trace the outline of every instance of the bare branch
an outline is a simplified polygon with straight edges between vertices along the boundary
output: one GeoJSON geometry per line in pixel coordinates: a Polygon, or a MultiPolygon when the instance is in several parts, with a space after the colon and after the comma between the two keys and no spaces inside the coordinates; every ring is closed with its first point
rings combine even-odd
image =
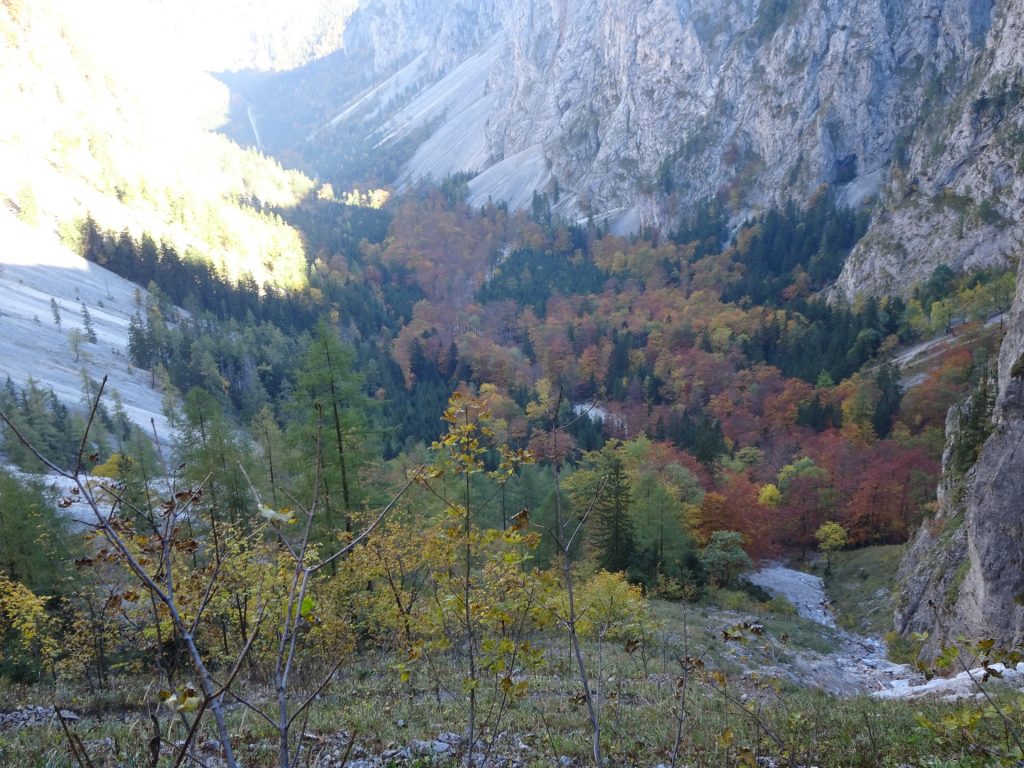
{"type": "Polygon", "coordinates": [[[230,697],[266,721],[272,728],[277,729],[277,723],[270,717],[235,691],[228,688],[223,690],[222,694],[230,697]]]}
{"type": "MultiPolygon", "coordinates": [[[[298,555],[280,529],[275,525],[268,521],[267,525],[269,525],[276,535],[281,544],[285,547],[293,559],[297,561],[300,559],[298,555]]],[[[262,508],[264,505],[260,497],[258,492],[245,469],[243,465],[239,462],[238,466],[246,480],[252,494],[255,499],[258,506],[262,508]]],[[[282,489],[297,505],[297,502],[286,489],[282,489]]]]}
{"type": "Polygon", "coordinates": [[[14,433],[23,446],[27,448],[34,457],[55,473],[68,480],[75,481],[77,478],[66,470],[58,466],[40,453],[34,446],[21,432],[15,424],[6,413],[0,412],[0,418],[14,433]]]}
{"type": "Polygon", "coordinates": [[[411,478],[402,487],[394,497],[367,528],[366,528],[355,538],[340,550],[318,564],[309,569],[310,573],[314,573],[337,559],[346,555],[362,542],[375,530],[415,481],[411,478]]]}
{"type": "Polygon", "coordinates": [[[592,512],[607,482],[607,475],[604,475],[599,486],[591,500],[590,504],[586,512],[580,519],[573,533],[565,545],[565,550],[567,554],[575,538],[581,530],[586,521],[592,512]]]}
{"type": "Polygon", "coordinates": [[[203,715],[210,702],[209,698],[205,697],[198,708],[181,747],[176,760],[174,764],[174,768],[178,768],[187,756],[191,758],[189,754],[189,749],[195,737],[203,715]]]}
{"type": "Polygon", "coordinates": [[[234,665],[225,683],[219,686],[220,690],[214,696],[220,696],[227,692],[237,676],[257,637],[264,621],[266,612],[267,604],[264,603],[257,618],[256,624],[245,645],[237,657],[234,665]]]}
{"type": "MultiPolygon", "coordinates": [[[[106,540],[119,554],[130,571],[137,577],[153,598],[164,604],[168,611],[172,624],[180,636],[187,650],[207,701],[211,703],[218,729],[218,734],[228,768],[235,768],[236,764],[222,708],[217,698],[211,699],[213,685],[210,675],[191,633],[180,614],[172,592],[164,590],[139,562],[118,532],[112,527],[111,516],[104,515],[88,480],[82,478],[80,456],[74,475],[60,468],[37,451],[4,413],[0,417],[12,429],[18,438],[40,461],[62,477],[72,481],[78,489],[78,495],[87,503],[97,520],[106,540]]],[[[99,405],[98,396],[92,406],[83,439],[84,446],[99,405]]],[[[168,586],[172,586],[170,571],[168,567],[168,586]]]]}
{"type": "Polygon", "coordinates": [[[219,559],[215,561],[213,571],[210,576],[210,578],[190,628],[191,633],[195,633],[197,629],[202,616],[210,602],[212,601],[213,591],[222,566],[223,560],[219,559]]]}
{"type": "Polygon", "coordinates": [[[62,712],[58,706],[54,704],[54,710],[59,720],[68,741],[69,748],[74,758],[81,768],[93,768],[93,765],[80,739],[70,731],[65,718],[62,712]]]}
{"type": "Polygon", "coordinates": [[[289,729],[295,720],[315,699],[331,682],[335,674],[344,662],[344,659],[339,659],[334,665],[318,687],[314,690],[296,710],[291,716],[288,721],[289,729]]]}
{"type": "Polygon", "coordinates": [[[77,455],[74,474],[77,478],[82,469],[82,459],[90,430],[99,406],[100,401],[108,379],[107,375],[104,375],[90,409],[87,423],[81,439],[80,447],[77,455]]]}

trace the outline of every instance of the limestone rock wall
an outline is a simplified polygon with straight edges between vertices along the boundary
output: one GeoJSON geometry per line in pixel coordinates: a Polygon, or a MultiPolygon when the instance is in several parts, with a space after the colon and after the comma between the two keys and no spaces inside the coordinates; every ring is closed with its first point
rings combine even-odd
{"type": "MultiPolygon", "coordinates": [[[[1018,272],[1017,294],[999,355],[999,393],[995,409],[993,433],[984,445],[976,465],[961,482],[945,481],[940,489],[938,515],[922,527],[912,541],[902,563],[895,629],[904,635],[925,631],[930,634],[922,653],[927,659],[936,655],[944,643],[956,643],[961,636],[974,640],[992,638],[1002,645],[1018,645],[1024,641],[1024,361],[1024,265],[1018,272]]],[[[958,413],[954,408],[947,423],[947,437],[955,436],[958,413]]]]}
{"type": "MultiPolygon", "coordinates": [[[[640,4],[593,0],[369,0],[354,14],[346,31],[346,50],[370,62],[382,79],[420,54],[435,78],[468,78],[460,63],[479,62],[486,84],[472,100],[457,101],[460,88],[435,87],[434,111],[420,111],[422,121],[442,114],[472,140],[465,154],[447,138],[419,153],[402,178],[461,170],[480,172],[503,166],[480,183],[490,198],[529,202],[533,191],[559,191],[558,211],[569,216],[604,215],[633,223],[671,226],[686,208],[716,194],[727,201],[737,221],[783,199],[805,200],[825,183],[836,189],[847,205],[872,205],[872,234],[854,252],[835,289],[841,294],[904,292],[942,262],[958,268],[1005,263],[1024,235],[1018,220],[1024,199],[1024,0],[787,0],[648,0],[640,4]],[[498,56],[478,54],[500,45],[498,56]]],[[[386,115],[382,135],[397,135],[386,115]]]]}

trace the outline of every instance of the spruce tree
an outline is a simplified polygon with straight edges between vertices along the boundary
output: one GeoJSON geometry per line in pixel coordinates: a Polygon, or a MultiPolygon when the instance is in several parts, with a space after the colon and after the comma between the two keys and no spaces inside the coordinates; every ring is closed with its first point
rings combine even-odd
{"type": "Polygon", "coordinates": [[[616,446],[606,454],[603,467],[605,483],[594,505],[591,523],[591,539],[599,567],[612,572],[625,571],[631,563],[635,550],[633,523],[628,514],[632,499],[630,482],[622,459],[616,446]]]}

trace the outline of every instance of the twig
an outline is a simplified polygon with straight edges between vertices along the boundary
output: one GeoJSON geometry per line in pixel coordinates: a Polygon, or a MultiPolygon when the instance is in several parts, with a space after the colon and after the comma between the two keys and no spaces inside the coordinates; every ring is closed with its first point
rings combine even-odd
{"type": "Polygon", "coordinates": [[[350,755],[352,749],[356,738],[356,732],[354,728],[347,744],[339,765],[339,768],[344,768],[350,755]]]}
{"type": "Polygon", "coordinates": [[[107,376],[104,375],[97,392],[89,412],[88,420],[80,443],[80,447],[77,455],[74,473],[76,477],[81,473],[82,465],[82,459],[90,430],[99,406],[100,399],[107,382],[107,376]]]}
{"type": "MultiPolygon", "coordinates": [[[[723,687],[718,685],[710,679],[704,680],[713,690],[722,695],[724,699],[735,707],[743,714],[750,718],[758,727],[762,729],[781,750],[785,751],[785,743],[779,735],[772,729],[767,726],[759,715],[745,706],[742,701],[731,694],[723,687]]],[[[785,758],[788,765],[792,765],[792,760],[785,758]]]]}
{"type": "Polygon", "coordinates": [[[174,764],[174,768],[178,768],[186,757],[191,757],[189,754],[189,749],[196,735],[204,713],[210,701],[208,698],[204,698],[197,710],[191,724],[189,724],[182,713],[182,719],[188,727],[185,740],[181,746],[176,760],[174,764]]]}
{"type": "Polygon", "coordinates": [[[1014,742],[1020,752],[1024,755],[1024,747],[1017,731],[1009,719],[987,691],[975,677],[958,653],[957,656],[958,663],[999,717],[1003,723],[1005,729],[1014,742]]]}
{"type": "Polygon", "coordinates": [[[296,718],[309,707],[319,694],[323,692],[333,679],[335,674],[346,659],[342,658],[337,661],[319,685],[305,700],[296,710],[289,719],[288,724],[289,729],[296,718]]]}
{"type": "Polygon", "coordinates": [[[552,762],[557,766],[559,756],[552,737],[550,728],[547,721],[547,718],[542,709],[539,713],[545,731],[545,735],[552,753],[552,762]]]}
{"type": "Polygon", "coordinates": [[[687,716],[687,697],[689,681],[689,659],[688,610],[684,604],[683,611],[683,659],[681,660],[682,674],[677,708],[674,714],[676,721],[676,729],[670,761],[670,768],[676,768],[685,727],[687,716]]]}
{"type": "MultiPolygon", "coordinates": [[[[574,583],[571,567],[570,555],[571,537],[568,543],[563,543],[561,536],[563,530],[561,497],[557,465],[552,458],[552,471],[554,488],[556,519],[556,529],[560,532],[556,542],[559,548],[562,561],[562,575],[568,603],[568,615],[564,621],[569,637],[571,647],[576,660],[579,679],[583,687],[587,709],[592,731],[592,743],[593,755],[596,768],[604,768],[600,742],[601,734],[600,720],[591,691],[585,663],[576,628],[577,616],[575,604],[574,583]]],[[[558,398],[552,415],[551,424],[552,455],[556,453],[557,434],[560,430],[557,423],[563,392],[560,387],[558,398]]],[[[573,537],[581,530],[582,520],[574,532],[573,537]]]]}
{"type": "Polygon", "coordinates": [[[160,756],[161,741],[161,735],[159,722],[156,716],[151,713],[150,718],[153,728],[154,737],[149,741],[150,761],[150,768],[157,768],[160,756]]]}
{"type": "Polygon", "coordinates": [[[70,731],[67,722],[58,706],[54,705],[54,710],[61,724],[63,730],[67,738],[72,755],[81,768],[93,768],[93,765],[80,739],[70,731]]]}
{"type": "MultiPolygon", "coordinates": [[[[92,511],[107,541],[123,559],[128,568],[139,580],[150,594],[167,608],[171,621],[187,650],[204,693],[209,701],[212,690],[212,680],[193,636],[180,613],[172,591],[173,583],[168,569],[168,590],[163,589],[150,574],[132,553],[119,533],[113,528],[111,519],[104,516],[88,482],[84,481],[79,473],[71,474],[43,456],[17,428],[6,414],[0,412],[0,419],[10,427],[23,445],[46,466],[62,477],[74,483],[81,497],[92,511]]],[[[229,768],[237,767],[223,711],[218,700],[214,698],[210,703],[218,729],[218,738],[224,751],[225,759],[229,768]]],[[[99,405],[98,399],[93,402],[91,415],[88,424],[92,424],[99,405]]],[[[163,556],[167,554],[166,543],[163,556]]]]}
{"type": "MultiPolygon", "coordinates": [[[[1001,720],[1006,731],[1022,754],[1024,752],[1024,746],[1016,729],[1005,714],[975,677],[958,652],[956,656],[957,662],[993,709],[1001,720]]],[[[947,636],[947,632],[936,607],[933,602],[929,600],[929,605],[933,610],[938,628],[942,636],[947,636]]]]}
{"type": "Polygon", "coordinates": [[[862,710],[862,713],[868,733],[869,739],[876,764],[881,764],[881,758],[875,738],[874,732],[868,714],[866,710],[862,710]]]}
{"type": "Polygon", "coordinates": [[[309,569],[311,574],[320,570],[335,560],[349,553],[374,531],[398,502],[415,480],[410,478],[369,526],[363,530],[360,534],[339,551],[309,569]]]}
{"type": "Polygon", "coordinates": [[[257,707],[248,701],[241,695],[229,689],[224,689],[223,695],[229,696],[244,707],[263,719],[273,728],[277,728],[277,723],[269,716],[257,707]]]}

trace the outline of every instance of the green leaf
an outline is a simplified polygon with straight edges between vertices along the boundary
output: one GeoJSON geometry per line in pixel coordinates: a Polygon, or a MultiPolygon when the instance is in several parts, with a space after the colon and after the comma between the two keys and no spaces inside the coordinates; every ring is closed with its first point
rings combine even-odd
{"type": "Polygon", "coordinates": [[[300,614],[303,618],[307,618],[312,612],[315,604],[313,598],[307,595],[302,601],[300,608],[300,614]]]}

